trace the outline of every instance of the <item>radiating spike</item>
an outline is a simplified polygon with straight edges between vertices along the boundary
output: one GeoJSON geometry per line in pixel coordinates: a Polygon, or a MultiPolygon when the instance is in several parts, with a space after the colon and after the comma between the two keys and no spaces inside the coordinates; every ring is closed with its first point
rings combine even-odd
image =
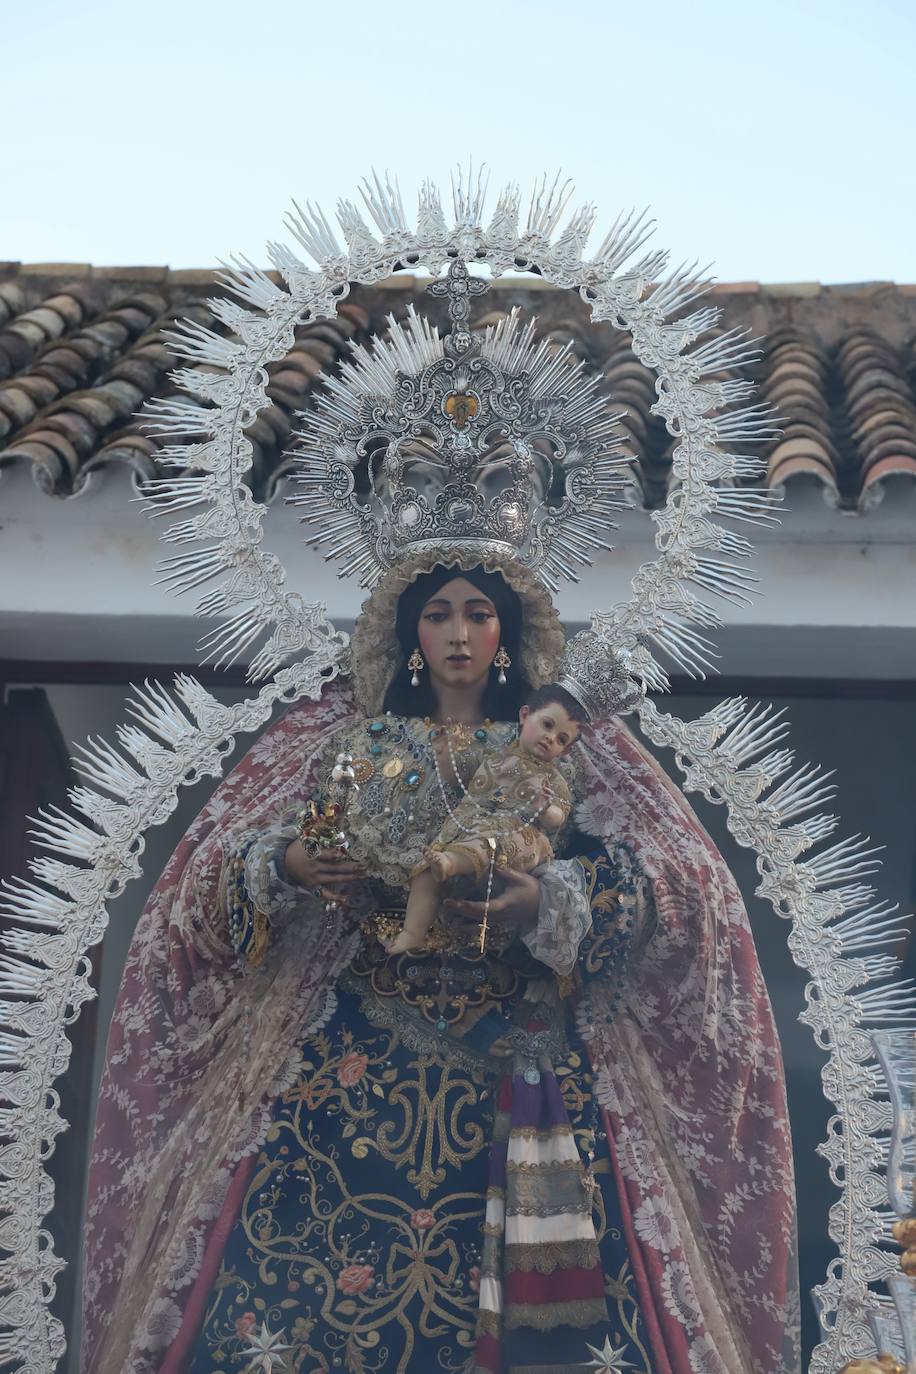
{"type": "Polygon", "coordinates": [[[794,751],[787,749],[781,749],[773,752],[756,761],[753,766],[753,770],[764,780],[764,785],[768,787],[791,768],[795,758],[794,751]]]}
{"type": "Polygon", "coordinates": [[[908,979],[888,985],[857,992],[853,999],[864,1019],[873,1023],[881,1023],[907,1021],[916,1015],[916,980],[908,979]]]}
{"type": "Polygon", "coordinates": [[[214,478],[208,474],[179,478],[162,478],[150,479],[139,484],[140,495],[146,507],[146,513],[153,518],[181,509],[189,508],[213,500],[215,485],[214,478]]]}
{"type": "Polygon", "coordinates": [[[240,356],[241,347],[238,342],[219,334],[196,321],[182,318],[163,334],[173,353],[196,362],[209,363],[228,370],[240,356]]]}
{"type": "Polygon", "coordinates": [[[60,897],[44,888],[18,877],[0,879],[0,890],[3,894],[0,911],[11,919],[59,929],[70,920],[75,910],[73,902],[60,897]]]}
{"type": "Polygon", "coordinates": [[[803,765],[770,794],[762,804],[769,813],[777,817],[780,824],[784,824],[793,818],[830,800],[835,794],[835,786],[827,784],[828,779],[834,776],[834,770],[824,773],[819,765],[803,765]]]}
{"type": "Polygon", "coordinates": [[[406,231],[407,223],[398,182],[386,170],[384,184],[374,168],[370,178],[363,178],[359,186],[360,194],[376,225],[383,235],[406,231]]]}
{"type": "Polygon", "coordinates": [[[172,397],[163,399],[154,399],[148,402],[143,413],[142,429],[149,434],[176,435],[203,433],[210,437],[213,423],[218,412],[192,401],[172,397]]]}
{"type": "Polygon", "coordinates": [[[780,523],[779,518],[772,510],[779,503],[771,492],[764,493],[750,488],[733,488],[717,487],[713,492],[717,510],[733,519],[763,526],[774,526],[780,523]]]}
{"type": "Polygon", "coordinates": [[[851,911],[869,904],[877,897],[877,892],[873,885],[857,882],[846,886],[835,889],[831,895],[833,900],[839,904],[842,911],[851,911]]]}
{"type": "Polygon", "coordinates": [[[299,274],[305,270],[305,266],[285,243],[269,240],[266,246],[269,260],[277,270],[289,279],[293,279],[299,274]]]}
{"type": "Polygon", "coordinates": [[[712,642],[689,627],[666,616],[661,616],[662,623],[650,632],[651,636],[688,675],[695,678],[705,678],[707,670],[713,668],[715,659],[719,657],[712,642]]]}
{"type": "Polygon", "coordinates": [[[846,952],[858,951],[898,942],[903,940],[910,934],[909,917],[899,916],[899,904],[882,904],[861,912],[857,912],[831,924],[830,930],[839,937],[846,952]]]}
{"type": "Polygon", "coordinates": [[[228,666],[235,662],[240,656],[264,631],[254,606],[248,606],[223,623],[200,641],[200,648],[204,653],[204,662],[211,661],[218,667],[228,666]]]}
{"type": "Polygon", "coordinates": [[[717,747],[717,753],[726,756],[738,767],[758,753],[778,743],[786,736],[789,728],[785,718],[785,708],[775,712],[771,705],[758,704],[745,714],[742,719],[717,747]]]}
{"type": "MultiPolygon", "coordinates": [[[[287,295],[260,269],[243,256],[233,256],[228,264],[220,259],[221,272],[217,273],[217,280],[228,290],[257,309],[267,312],[287,295]]],[[[211,312],[228,324],[229,320],[220,313],[220,308],[228,303],[218,297],[208,303],[211,312]]]]}
{"type": "Polygon", "coordinates": [[[39,997],[48,977],[46,971],[29,964],[0,956],[0,992],[33,997],[39,997]]]}
{"type": "MultiPolygon", "coordinates": [[[[617,273],[622,266],[654,233],[655,221],[649,218],[647,209],[638,212],[633,208],[627,213],[619,215],[598,248],[594,261],[612,275],[617,273]]],[[[658,254],[636,266],[635,272],[650,279],[663,269],[666,254],[658,254]]]]}
{"type": "Polygon", "coordinates": [[[489,239],[516,239],[521,195],[519,186],[515,183],[509,183],[500,192],[492,218],[486,232],[489,239]]]}
{"type": "Polygon", "coordinates": [[[722,443],[746,443],[771,442],[778,438],[781,432],[776,423],[777,416],[774,408],[766,402],[730,411],[716,417],[714,422],[717,438],[722,443]]]}
{"type": "Polygon", "coordinates": [[[861,960],[864,976],[867,981],[879,981],[897,977],[901,966],[901,961],[897,956],[886,954],[867,956],[861,960]]]}
{"type": "MultiPolygon", "coordinates": [[[[326,260],[339,258],[343,255],[329,223],[322,209],[308,201],[304,209],[293,199],[294,212],[288,212],[284,217],[284,222],[296,239],[317,264],[322,265],[326,260]]],[[[277,265],[288,268],[302,265],[280,245],[272,245],[283,261],[277,265]]]]}
{"type": "Polygon", "coordinates": [[[0,1031],[0,1067],[7,1068],[13,1068],[26,1065],[34,1055],[35,1048],[33,1039],[4,1031],[0,1031]]]}
{"type": "Polygon", "coordinates": [[[683,308],[691,301],[698,298],[707,292],[711,284],[705,275],[706,269],[697,271],[697,261],[691,263],[683,263],[670,274],[668,278],[657,285],[648,299],[651,307],[665,317],[670,317],[683,308]]]}
{"type": "Polygon", "coordinates": [[[10,953],[43,965],[47,968],[59,969],[72,963],[73,953],[69,938],[59,934],[30,929],[24,930],[10,928],[2,933],[2,945],[10,953]]]}
{"type": "Polygon", "coordinates": [[[572,194],[574,187],[570,179],[561,182],[562,173],[558,171],[548,191],[547,182],[547,174],[543,175],[540,182],[536,184],[531,196],[526,231],[528,235],[550,238],[553,233],[572,194]]]}
{"type": "Polygon", "coordinates": [[[134,697],[127,700],[126,706],[129,713],[146,728],[150,730],[167,744],[177,746],[194,733],[194,729],[190,721],[178,708],[161,684],[145,679],[141,687],[132,685],[134,697]]]}
{"type": "Polygon", "coordinates": [[[708,375],[745,367],[760,360],[762,356],[761,344],[765,341],[763,336],[752,336],[749,328],[734,328],[692,349],[687,356],[694,379],[699,380],[708,375]]]}
{"type": "Polygon", "coordinates": [[[421,240],[434,240],[445,239],[447,230],[438,186],[427,178],[421,185],[418,200],[418,222],[417,237],[421,240]]]}
{"type": "Polygon", "coordinates": [[[701,716],[698,723],[708,724],[713,726],[719,731],[727,730],[743,716],[747,710],[747,699],[743,697],[726,698],[701,716]]]}
{"type": "Polygon", "coordinates": [[[794,825],[787,827],[784,833],[790,833],[804,838],[809,845],[820,841],[830,836],[835,830],[839,822],[839,817],[835,815],[820,814],[809,817],[794,825]]]}
{"type": "Polygon", "coordinates": [[[881,862],[872,857],[883,850],[884,846],[868,847],[870,840],[857,834],[841,842],[804,863],[803,867],[814,876],[818,886],[827,886],[847,878],[876,872],[881,862]]]}
{"type": "Polygon", "coordinates": [[[481,222],[488,184],[485,163],[477,172],[476,183],[474,178],[473,161],[469,159],[467,171],[461,166],[451,172],[451,183],[454,212],[457,226],[477,227],[481,222]]]}
{"type": "Polygon", "coordinates": [[[734,604],[748,606],[752,604],[751,597],[747,594],[755,589],[760,580],[758,576],[751,572],[717,560],[696,558],[690,580],[734,604]]]}
{"type": "Polygon", "coordinates": [[[39,808],[37,817],[32,818],[36,828],[29,830],[29,834],[40,847],[64,853],[85,860],[93,860],[98,854],[104,837],[54,805],[50,805],[47,809],[39,808]]]}
{"type": "Polygon", "coordinates": [[[67,864],[60,860],[45,856],[28,859],[28,870],[42,883],[73,896],[75,892],[80,891],[85,881],[86,872],[85,868],[67,864]]]}

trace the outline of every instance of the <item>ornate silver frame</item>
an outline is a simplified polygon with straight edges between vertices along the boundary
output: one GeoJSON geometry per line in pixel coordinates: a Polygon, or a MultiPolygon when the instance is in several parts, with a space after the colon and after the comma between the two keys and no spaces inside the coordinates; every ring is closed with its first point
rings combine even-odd
{"type": "MultiPolygon", "coordinates": [[[[699,674],[707,664],[708,641],[694,627],[716,625],[716,614],[688,589],[691,582],[723,596],[744,599],[752,579],[745,571],[706,557],[709,548],[743,559],[751,546],[716,523],[717,517],[772,520],[767,496],[735,484],[754,470],[752,461],[727,452],[728,444],[766,434],[770,421],[763,408],[724,409],[747,395],[746,383],[710,379],[745,356],[745,341],[732,334],[698,345],[718,316],[709,306],[678,316],[704,286],[689,268],[664,276],[665,255],[653,252],[633,262],[650,229],[640,216],[619,218],[590,261],[582,258],[596,212],[586,205],[561,225],[566,188],[537,187],[524,229],[518,228],[519,192],[509,187],[484,228],[482,185],[457,181],[453,225],[447,225],[436,188],[424,185],[416,230],[408,226],[396,185],[376,179],[362,191],[375,232],[348,201],[338,210],[347,252],[318,209],[296,210],[287,225],[318,266],[312,270],[282,244],[270,246],[287,291],[243,260],[222,277],[238,301],[220,297],[210,307],[236,336],[232,341],[188,322],[178,333],[185,357],[214,371],[182,369],[175,376],[189,398],[155,406],[156,426],[176,439],[167,454],[182,472],[146,492],[154,507],[198,510],[164,533],[168,542],[192,546],[164,564],[164,577],[177,589],[216,578],[197,609],[221,621],[202,644],[209,659],[226,664],[260,640],[249,676],[261,689],[234,707],[223,706],[193,678],[177,677],[169,689],[150,682],[127,703],[130,721],[117,730],[117,748],[97,741],[78,751],[75,764],[87,781],[70,795],[77,816],[51,811],[38,818],[37,843],[52,853],[32,861],[34,880],[8,884],[0,977],[0,1173],[3,1184],[0,1248],[0,1365],[19,1360],[33,1374],[51,1374],[65,1350],[64,1331],[47,1309],[61,1265],[45,1225],[53,1190],[44,1166],[64,1123],[54,1085],[71,1056],[66,1031],[90,996],[88,952],[105,934],[108,900],[140,873],[145,831],[173,813],[180,787],[206,775],[218,778],[238,736],[264,725],[276,703],[313,695],[346,664],[346,638],[329,623],[323,606],[287,591],[280,561],[260,546],[264,513],[241,479],[251,460],[244,429],[266,403],[266,365],[289,351],[299,321],[331,316],[352,282],[372,284],[403,266],[425,265],[435,276],[456,256],[492,270],[535,269],[547,282],[580,292],[596,319],[632,333],[634,351],[658,376],[656,409],[678,440],[673,493],[656,514],[658,557],[638,570],[629,601],[593,616],[592,629],[629,654],[630,670],[652,689],[668,682],[655,648],[699,674]]],[[[839,1253],[817,1293],[823,1334],[810,1374],[832,1374],[844,1361],[875,1350],[867,1322],[875,1302],[869,1286],[891,1276],[896,1259],[880,1247],[887,1227],[884,1181],[890,1109],[874,1071],[868,1026],[903,1023],[913,1012],[913,997],[902,987],[870,985],[893,976],[897,961],[879,949],[901,932],[901,923],[860,879],[875,867],[874,852],[857,837],[810,853],[833,830],[834,818],[807,814],[830,794],[815,768],[795,769],[779,744],[784,726],[769,710],[734,698],[688,724],[642,701],[638,718],[651,741],[674,748],[687,787],[727,806],[730,831],[758,854],[759,890],[789,922],[792,958],[811,975],[803,1018],[825,1052],[824,1090],[836,1108],[822,1152],[839,1191],[829,1222],[839,1253]]]]}

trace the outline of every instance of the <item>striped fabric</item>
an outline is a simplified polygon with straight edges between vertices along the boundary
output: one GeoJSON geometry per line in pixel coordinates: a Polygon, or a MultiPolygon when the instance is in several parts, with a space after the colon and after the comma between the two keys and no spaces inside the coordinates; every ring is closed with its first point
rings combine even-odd
{"type": "Polygon", "coordinates": [[[555,1075],[544,1060],[537,1072],[519,1070],[501,1080],[492,1142],[482,1260],[477,1341],[473,1374],[519,1374],[524,1371],[554,1371],[573,1367],[566,1364],[572,1346],[584,1351],[586,1341],[601,1342],[609,1324],[603,1276],[592,1212],[590,1189],[555,1075]]]}

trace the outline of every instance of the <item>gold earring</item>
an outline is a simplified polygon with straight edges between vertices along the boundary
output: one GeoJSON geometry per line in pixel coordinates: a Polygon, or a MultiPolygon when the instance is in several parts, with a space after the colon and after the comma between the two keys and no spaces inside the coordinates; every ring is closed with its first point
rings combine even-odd
{"type": "Polygon", "coordinates": [[[494,665],[499,669],[499,672],[497,680],[500,685],[505,685],[507,680],[505,669],[511,666],[511,659],[505,647],[501,645],[493,661],[494,665]]]}
{"type": "Polygon", "coordinates": [[[419,678],[418,674],[426,665],[417,647],[411,655],[406,666],[412,671],[411,684],[412,688],[419,686],[419,678]]]}

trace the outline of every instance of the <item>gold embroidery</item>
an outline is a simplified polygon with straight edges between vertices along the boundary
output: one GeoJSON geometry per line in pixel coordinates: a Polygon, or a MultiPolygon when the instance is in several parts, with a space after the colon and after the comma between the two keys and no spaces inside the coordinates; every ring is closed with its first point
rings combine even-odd
{"type": "Polygon", "coordinates": [[[596,1263],[596,1248],[592,1240],[580,1239],[560,1242],[541,1242],[537,1244],[507,1244],[504,1249],[504,1263],[507,1271],[550,1273],[557,1268],[588,1268],[596,1263]]]}
{"type": "Polygon", "coordinates": [[[546,1330],[565,1325],[579,1328],[606,1323],[607,1319],[606,1305],[603,1299],[583,1299],[546,1304],[508,1304],[503,1317],[505,1328],[510,1330],[522,1327],[530,1327],[537,1330],[546,1330]]]}

